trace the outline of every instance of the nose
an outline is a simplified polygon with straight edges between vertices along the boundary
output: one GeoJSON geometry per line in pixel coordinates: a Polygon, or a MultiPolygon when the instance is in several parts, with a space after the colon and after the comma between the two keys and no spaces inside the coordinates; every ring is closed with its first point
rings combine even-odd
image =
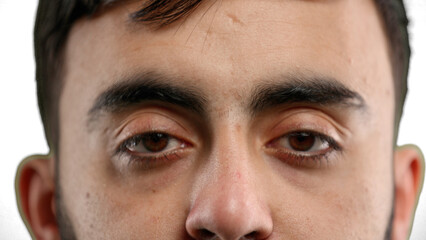
{"type": "Polygon", "coordinates": [[[245,165],[238,159],[236,164],[230,163],[225,166],[215,166],[208,177],[204,177],[204,182],[195,195],[194,200],[186,221],[186,229],[189,235],[195,239],[200,240],[210,239],[233,240],[241,240],[246,239],[255,240],[268,238],[271,234],[273,227],[273,221],[268,206],[261,198],[260,189],[256,190],[255,184],[253,184],[253,176],[245,165]]]}

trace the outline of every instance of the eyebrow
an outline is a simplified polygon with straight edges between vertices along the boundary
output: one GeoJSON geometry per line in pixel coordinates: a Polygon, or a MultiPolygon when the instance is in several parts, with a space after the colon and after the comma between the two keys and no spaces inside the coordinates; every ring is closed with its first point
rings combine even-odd
{"type": "MultiPolygon", "coordinates": [[[[153,72],[145,72],[124,78],[118,83],[113,85],[99,95],[94,102],[88,113],[88,124],[96,120],[100,113],[105,112],[114,114],[120,112],[129,107],[138,105],[145,102],[154,101],[179,106],[202,117],[207,117],[206,108],[208,103],[199,89],[189,87],[179,86],[173,83],[180,80],[153,72]]],[[[256,86],[256,90],[252,92],[249,103],[248,110],[255,116],[269,109],[283,105],[302,103],[310,105],[320,105],[328,107],[333,106],[340,106],[358,109],[359,110],[366,110],[367,106],[364,100],[359,93],[351,90],[333,78],[315,77],[290,77],[286,76],[282,82],[262,83],[256,86]]]]}
{"type": "Polygon", "coordinates": [[[256,87],[250,101],[249,108],[252,114],[256,115],[266,110],[282,105],[301,103],[305,103],[310,105],[331,106],[340,106],[352,108],[365,111],[368,108],[365,101],[359,93],[351,90],[338,81],[333,78],[323,77],[302,77],[284,77],[284,81],[280,83],[262,84],[256,87]]]}
{"type": "Polygon", "coordinates": [[[117,113],[127,108],[149,101],[156,101],[164,103],[168,103],[173,105],[178,106],[202,116],[205,116],[205,100],[197,89],[193,89],[189,87],[184,87],[173,84],[173,82],[178,82],[178,79],[173,79],[163,75],[151,72],[147,72],[145,73],[139,74],[127,77],[112,86],[98,96],[88,113],[89,117],[89,123],[96,119],[101,112],[113,113],[117,113]]]}

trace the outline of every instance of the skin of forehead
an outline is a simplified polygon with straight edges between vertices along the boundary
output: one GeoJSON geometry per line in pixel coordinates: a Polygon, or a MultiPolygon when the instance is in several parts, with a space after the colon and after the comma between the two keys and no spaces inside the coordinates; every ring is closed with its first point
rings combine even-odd
{"type": "MultiPolygon", "coordinates": [[[[88,73],[99,77],[94,83],[110,84],[118,79],[124,69],[137,69],[141,66],[160,68],[178,74],[180,69],[187,75],[193,73],[191,85],[195,83],[205,75],[216,76],[215,81],[210,80],[207,87],[214,89],[218,82],[232,81],[236,88],[229,91],[230,95],[238,96],[247,91],[246,77],[266,79],[265,72],[305,71],[316,71],[323,74],[322,69],[332,70],[326,74],[333,75],[351,88],[368,95],[381,95],[374,86],[382,84],[366,80],[367,76],[373,74],[378,65],[390,69],[390,61],[378,63],[368,59],[352,57],[368,55],[370,50],[363,47],[365,40],[377,45],[378,55],[387,55],[382,58],[388,59],[384,33],[375,31],[379,26],[378,14],[374,10],[372,1],[367,1],[359,11],[365,11],[366,18],[358,17],[359,12],[352,10],[355,1],[324,1],[319,3],[307,1],[286,1],[277,4],[284,8],[271,13],[269,10],[249,11],[239,7],[240,1],[218,2],[213,3],[206,2],[186,19],[164,29],[153,31],[136,24],[129,24],[128,14],[137,9],[139,4],[134,4],[110,10],[88,23],[77,24],[71,34],[70,43],[74,37],[84,37],[87,44],[83,44],[79,41],[79,49],[67,52],[67,59],[81,66],[90,66],[88,73]],[[107,56],[114,56],[117,60],[104,63],[100,66],[92,63],[107,56]],[[354,69],[362,69],[366,72],[356,74],[358,79],[348,79],[346,74],[354,69]],[[352,18],[365,22],[360,24],[367,27],[362,29],[351,29],[352,18]],[[292,11],[293,5],[305,5],[301,11],[292,11]],[[322,55],[334,54],[334,59],[323,59],[322,55]],[[197,60],[209,62],[210,64],[193,65],[197,60]],[[92,54],[81,59],[82,54],[90,49],[92,54]],[[103,69],[109,69],[108,76],[102,76],[103,69]],[[260,44],[256,38],[260,33],[263,37],[260,44]],[[348,12],[343,17],[339,10],[348,12]],[[304,16],[307,11],[310,15],[309,19],[304,16]],[[292,54],[295,50],[300,51],[298,55],[292,54]],[[308,45],[314,46],[308,49],[302,50],[308,45]],[[262,72],[251,71],[261,68],[262,72]],[[92,49],[93,45],[98,45],[99,48],[92,49]],[[354,54],[355,50],[363,54],[354,54]],[[286,64],[292,67],[286,70],[286,64]],[[278,28],[276,22],[282,23],[278,28]],[[270,54],[278,51],[281,54],[270,54]],[[270,28],[265,34],[265,28],[270,28]],[[375,34],[365,34],[372,31],[375,34]],[[75,55],[78,61],[73,61],[75,55]],[[296,66],[293,62],[299,62],[296,66]],[[265,11],[269,13],[264,16],[265,11]]],[[[67,79],[87,79],[71,75],[79,73],[76,71],[68,71],[67,79]]],[[[391,86],[380,90],[387,96],[393,95],[391,86]]],[[[390,81],[392,77],[384,76],[377,76],[374,81],[390,81]]],[[[255,4],[265,5],[265,10],[269,3],[266,1],[255,4]]],[[[254,4],[250,1],[243,4],[254,4]]],[[[74,80],[72,85],[77,85],[74,80]]]]}

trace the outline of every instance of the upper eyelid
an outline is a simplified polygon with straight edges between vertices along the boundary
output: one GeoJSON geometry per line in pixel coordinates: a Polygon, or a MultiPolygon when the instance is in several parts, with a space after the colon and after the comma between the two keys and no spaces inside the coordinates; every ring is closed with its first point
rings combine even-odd
{"type": "Polygon", "coordinates": [[[202,140],[197,132],[185,122],[173,117],[173,115],[169,115],[158,110],[154,109],[152,111],[129,115],[126,120],[121,121],[118,127],[112,131],[111,139],[113,139],[111,143],[111,149],[115,154],[115,152],[123,142],[137,135],[146,133],[147,132],[161,132],[180,140],[189,143],[193,146],[197,146],[202,140]],[[152,116],[143,115],[146,114],[152,114],[152,116]]]}
{"type": "MultiPolygon", "coordinates": [[[[276,120],[273,121],[270,128],[272,133],[282,131],[283,127],[281,126],[293,126],[293,129],[299,130],[300,129],[305,129],[309,131],[320,132],[333,137],[338,143],[343,144],[344,140],[352,137],[352,131],[348,127],[344,125],[334,117],[320,109],[308,107],[297,107],[290,109],[286,109],[276,113],[276,120]]],[[[286,131],[287,130],[292,127],[284,127],[286,131]]]]}
{"type": "Polygon", "coordinates": [[[181,122],[170,116],[172,114],[170,113],[165,113],[161,112],[166,110],[150,109],[146,109],[142,112],[137,112],[130,115],[120,122],[118,128],[114,130],[114,134],[112,134],[116,137],[119,136],[126,127],[127,126],[134,121],[138,121],[138,118],[145,117],[147,116],[140,116],[143,115],[152,114],[158,117],[162,116],[160,117],[167,119],[167,121],[170,121],[176,124],[180,127],[189,135],[189,131],[181,122]]]}

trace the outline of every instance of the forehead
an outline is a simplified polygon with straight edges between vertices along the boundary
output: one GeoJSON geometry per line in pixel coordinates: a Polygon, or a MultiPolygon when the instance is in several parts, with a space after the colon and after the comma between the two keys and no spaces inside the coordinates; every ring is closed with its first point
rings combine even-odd
{"type": "MultiPolygon", "coordinates": [[[[362,93],[367,100],[373,101],[387,97],[392,104],[393,95],[389,59],[384,33],[379,16],[372,0],[275,1],[233,0],[231,1],[205,1],[195,11],[171,25],[160,29],[153,29],[140,23],[131,22],[129,15],[139,9],[141,4],[137,2],[121,5],[106,10],[95,17],[81,20],[75,24],[70,34],[66,49],[66,61],[65,88],[62,98],[72,97],[76,91],[87,98],[85,102],[92,102],[99,93],[118,81],[124,75],[129,75],[142,71],[155,71],[177,76],[187,81],[183,84],[200,85],[209,91],[216,90],[225,95],[241,96],[258,81],[273,81],[274,76],[287,73],[296,74],[314,74],[330,76],[340,81],[350,88],[362,93]]],[[[85,106],[86,113],[89,106],[85,106]]]]}

